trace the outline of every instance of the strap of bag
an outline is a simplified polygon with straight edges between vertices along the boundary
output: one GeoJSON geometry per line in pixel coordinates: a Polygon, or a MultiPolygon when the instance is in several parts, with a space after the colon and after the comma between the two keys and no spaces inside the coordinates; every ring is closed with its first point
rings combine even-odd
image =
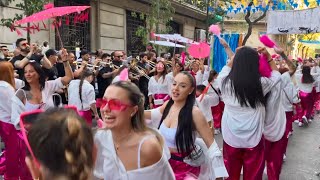
{"type": "Polygon", "coordinates": [[[220,94],[212,85],[213,84],[209,83],[212,88],[218,96],[219,98],[219,103],[221,101],[220,94]]]}

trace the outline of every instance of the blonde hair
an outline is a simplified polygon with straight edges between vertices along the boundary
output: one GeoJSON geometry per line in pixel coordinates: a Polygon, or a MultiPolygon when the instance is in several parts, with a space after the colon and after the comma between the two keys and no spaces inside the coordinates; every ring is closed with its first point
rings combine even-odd
{"type": "Polygon", "coordinates": [[[54,108],[48,110],[39,116],[36,121],[32,126],[28,134],[28,139],[36,159],[49,170],[50,177],[45,178],[52,178],[60,176],[64,176],[71,180],[86,180],[90,178],[94,163],[93,153],[94,149],[93,135],[90,128],[86,124],[84,120],[73,110],[58,108],[54,108]]]}

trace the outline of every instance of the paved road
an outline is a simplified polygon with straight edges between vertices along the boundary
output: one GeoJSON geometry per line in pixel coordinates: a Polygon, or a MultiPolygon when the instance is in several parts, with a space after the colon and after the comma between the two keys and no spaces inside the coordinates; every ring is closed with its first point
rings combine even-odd
{"type": "MultiPolygon", "coordinates": [[[[289,138],[289,142],[287,152],[287,157],[283,165],[280,180],[320,180],[320,176],[317,176],[317,173],[320,173],[320,117],[318,114],[314,121],[307,127],[298,127],[298,125],[294,123],[294,131],[293,135],[289,138]]],[[[220,147],[222,147],[222,139],[221,135],[216,135],[216,139],[220,147]]],[[[267,180],[267,176],[263,179],[267,180]]]]}

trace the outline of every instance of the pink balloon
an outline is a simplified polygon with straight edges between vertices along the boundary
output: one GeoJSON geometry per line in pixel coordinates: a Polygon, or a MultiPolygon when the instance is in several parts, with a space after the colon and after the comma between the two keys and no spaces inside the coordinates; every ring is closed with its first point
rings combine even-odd
{"type": "Polygon", "coordinates": [[[209,32],[217,36],[220,36],[221,32],[221,30],[219,26],[220,25],[211,25],[209,28],[209,32]]]}

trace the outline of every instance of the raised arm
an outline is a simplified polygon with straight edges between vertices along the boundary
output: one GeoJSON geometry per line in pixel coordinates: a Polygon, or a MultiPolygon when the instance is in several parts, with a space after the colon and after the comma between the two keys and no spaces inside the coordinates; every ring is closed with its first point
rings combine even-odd
{"type": "Polygon", "coordinates": [[[219,40],[221,44],[224,48],[226,52],[229,59],[233,59],[232,58],[234,55],[234,53],[231,49],[228,44],[223,38],[219,38],[219,40]]]}
{"type": "Polygon", "coordinates": [[[47,58],[45,54],[44,54],[42,59],[41,62],[42,66],[47,69],[51,69],[52,67],[52,65],[48,58],[47,58]]]}
{"type": "Polygon", "coordinates": [[[275,48],[274,49],[277,54],[281,55],[281,56],[285,61],[288,66],[289,70],[289,73],[291,77],[294,73],[295,73],[297,68],[296,67],[293,62],[289,60],[286,54],[285,54],[283,49],[281,48],[277,48],[279,47],[275,48]]]}
{"type": "Polygon", "coordinates": [[[74,78],[73,74],[72,69],[67,58],[68,56],[67,50],[63,48],[61,56],[64,67],[65,72],[65,76],[61,78],[62,83],[65,85],[69,84],[70,81],[74,78]]]}

